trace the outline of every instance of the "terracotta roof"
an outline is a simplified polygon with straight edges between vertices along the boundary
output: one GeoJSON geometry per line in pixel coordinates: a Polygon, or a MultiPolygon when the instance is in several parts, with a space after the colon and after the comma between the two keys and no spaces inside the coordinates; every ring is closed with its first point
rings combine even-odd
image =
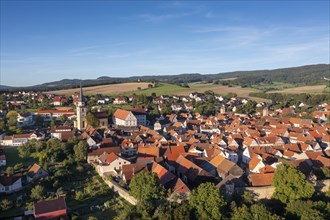
{"type": "Polygon", "coordinates": [[[319,155],[316,159],[316,163],[321,167],[325,167],[329,168],[330,166],[330,158],[328,158],[323,155],[319,155]]]}
{"type": "Polygon", "coordinates": [[[275,168],[269,165],[266,165],[266,166],[260,169],[259,171],[262,173],[274,173],[275,172],[275,168]]]}
{"type": "Polygon", "coordinates": [[[185,153],[185,149],[184,146],[169,146],[164,155],[167,156],[167,160],[171,161],[175,161],[179,156],[180,154],[185,153]]]}
{"type": "Polygon", "coordinates": [[[178,172],[182,173],[182,174],[186,175],[189,180],[194,181],[197,177],[198,175],[203,169],[199,167],[195,164],[183,156],[181,154],[176,161],[179,167],[178,168],[178,172]]]}
{"type": "Polygon", "coordinates": [[[116,147],[108,147],[96,149],[91,152],[88,153],[88,156],[99,156],[103,154],[105,152],[109,154],[112,152],[117,154],[121,153],[120,147],[118,146],[116,147]]]}
{"type": "Polygon", "coordinates": [[[284,147],[288,150],[298,153],[301,153],[301,150],[298,144],[296,143],[294,144],[285,144],[284,147]]]}
{"type": "Polygon", "coordinates": [[[38,164],[34,163],[32,167],[28,170],[28,174],[31,178],[32,177],[39,171],[40,167],[38,164]]]}
{"type": "Polygon", "coordinates": [[[30,134],[15,134],[14,133],[13,138],[30,138],[32,134],[33,133],[28,133],[30,134]]]}
{"type": "Polygon", "coordinates": [[[283,153],[283,155],[290,158],[291,157],[296,153],[294,152],[289,150],[285,150],[283,153]]]}
{"type": "Polygon", "coordinates": [[[322,141],[325,142],[330,142],[330,135],[326,135],[322,136],[322,141]]]}
{"type": "Polygon", "coordinates": [[[249,169],[250,171],[254,170],[256,166],[260,163],[261,159],[258,159],[260,158],[256,155],[254,156],[253,156],[251,160],[248,165],[249,165],[249,169]]]}
{"type": "Polygon", "coordinates": [[[34,204],[35,215],[45,214],[47,213],[54,212],[62,210],[66,210],[67,208],[66,204],[65,199],[64,197],[60,197],[59,199],[45,201],[41,201],[34,204]]]}
{"type": "Polygon", "coordinates": [[[125,110],[121,109],[117,109],[114,114],[114,117],[117,118],[124,120],[125,120],[130,113],[130,111],[125,110]]]}
{"type": "Polygon", "coordinates": [[[222,161],[226,159],[226,158],[220,155],[217,155],[217,156],[213,158],[210,162],[210,163],[216,167],[218,167],[222,162],[222,161]]]}
{"type": "Polygon", "coordinates": [[[109,164],[113,162],[115,160],[119,158],[115,153],[112,152],[106,156],[104,163],[108,163],[109,164]]]}
{"type": "Polygon", "coordinates": [[[221,163],[217,166],[217,170],[219,174],[222,174],[227,175],[232,168],[235,167],[235,163],[234,163],[231,161],[225,158],[225,159],[221,161],[221,163]]]}
{"type": "Polygon", "coordinates": [[[258,173],[254,174],[250,174],[248,177],[250,181],[252,186],[268,186],[272,185],[272,181],[274,174],[275,173],[258,173]]]}
{"type": "Polygon", "coordinates": [[[139,163],[123,165],[122,168],[122,175],[125,176],[126,183],[128,183],[129,184],[133,176],[139,172],[143,170],[148,172],[147,163],[145,162],[139,162],[139,163]]]}
{"type": "Polygon", "coordinates": [[[152,167],[152,172],[157,174],[157,176],[161,184],[164,185],[175,178],[175,175],[174,175],[162,166],[159,164],[155,162],[153,162],[152,167]]]}
{"type": "Polygon", "coordinates": [[[75,110],[39,110],[38,109],[37,114],[52,114],[56,113],[67,114],[75,114],[75,110]]]}
{"type": "Polygon", "coordinates": [[[13,138],[13,136],[5,136],[4,140],[12,140],[13,138]]]}
{"type": "Polygon", "coordinates": [[[138,154],[141,156],[150,156],[159,157],[160,155],[160,149],[157,147],[138,147],[138,154]]]}
{"type": "Polygon", "coordinates": [[[186,184],[179,178],[175,177],[177,178],[175,178],[168,183],[166,187],[171,189],[171,192],[181,193],[185,193],[190,192],[190,190],[186,184]]]}

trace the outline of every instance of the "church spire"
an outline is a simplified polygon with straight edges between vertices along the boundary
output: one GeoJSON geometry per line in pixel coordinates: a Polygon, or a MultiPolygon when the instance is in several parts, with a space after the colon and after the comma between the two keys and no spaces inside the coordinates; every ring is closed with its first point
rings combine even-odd
{"type": "Polygon", "coordinates": [[[82,102],[83,100],[83,94],[82,85],[80,81],[80,89],[79,102],[82,102]]]}

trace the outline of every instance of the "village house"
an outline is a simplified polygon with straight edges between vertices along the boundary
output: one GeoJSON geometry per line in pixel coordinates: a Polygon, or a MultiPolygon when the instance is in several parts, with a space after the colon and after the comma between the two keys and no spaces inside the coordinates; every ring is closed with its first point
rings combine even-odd
{"type": "Polygon", "coordinates": [[[113,100],[113,104],[118,104],[118,105],[122,104],[126,104],[127,102],[125,97],[116,97],[114,101],[113,100]]]}
{"type": "Polygon", "coordinates": [[[1,144],[5,146],[19,146],[23,145],[23,144],[28,142],[28,141],[33,139],[38,140],[44,139],[45,135],[43,133],[37,132],[33,132],[35,133],[21,134],[15,134],[11,136],[7,136],[3,139],[5,140],[1,140],[1,144]]]}
{"type": "Polygon", "coordinates": [[[17,114],[17,126],[25,127],[32,126],[34,123],[33,118],[33,114],[31,113],[25,113],[23,114],[17,114]]]}
{"type": "Polygon", "coordinates": [[[114,114],[113,117],[113,121],[114,125],[118,126],[129,127],[134,127],[142,125],[146,125],[146,114],[144,110],[140,109],[133,109],[129,110],[117,109],[114,114]]]}
{"type": "Polygon", "coordinates": [[[48,173],[41,167],[37,164],[35,163],[28,171],[26,177],[27,177],[27,181],[30,182],[31,182],[38,179],[48,176],[48,173]]]}
{"type": "Polygon", "coordinates": [[[55,106],[59,106],[63,105],[67,102],[67,98],[64,96],[55,96],[53,99],[53,105],[55,106]]]}
{"type": "Polygon", "coordinates": [[[21,190],[22,188],[22,180],[21,176],[13,175],[9,176],[3,175],[4,176],[0,176],[0,193],[10,193],[21,190]]]}
{"type": "Polygon", "coordinates": [[[51,138],[56,138],[62,141],[68,141],[69,139],[74,137],[75,133],[73,128],[69,126],[52,126],[50,132],[51,138]]]}
{"type": "Polygon", "coordinates": [[[119,174],[121,172],[122,168],[123,165],[130,164],[130,162],[118,156],[114,153],[113,152],[109,154],[105,152],[98,158],[99,166],[98,165],[99,170],[102,174],[115,176],[119,174]]]}
{"type": "Polygon", "coordinates": [[[75,110],[39,110],[35,113],[43,117],[45,121],[51,121],[53,117],[54,118],[59,118],[63,116],[70,117],[75,115],[76,114],[75,110]]]}

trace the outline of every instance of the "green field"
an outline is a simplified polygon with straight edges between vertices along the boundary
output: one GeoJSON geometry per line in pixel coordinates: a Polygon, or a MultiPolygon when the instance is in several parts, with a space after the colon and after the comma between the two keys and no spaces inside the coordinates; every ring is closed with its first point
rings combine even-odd
{"type": "Polygon", "coordinates": [[[159,96],[162,95],[174,95],[180,92],[188,90],[189,88],[182,87],[177,85],[165,83],[160,83],[158,87],[153,88],[149,88],[141,90],[135,90],[137,91],[123,93],[123,95],[129,96],[133,94],[140,95],[145,95],[149,96],[153,93],[157,93],[155,94],[159,96]]]}
{"type": "Polygon", "coordinates": [[[6,157],[7,162],[7,166],[13,167],[14,165],[19,163],[23,163],[24,167],[27,167],[34,164],[34,163],[38,161],[36,158],[32,158],[32,157],[27,159],[23,159],[18,156],[18,151],[17,147],[12,147],[10,148],[5,148],[4,150],[6,157]]]}
{"type": "Polygon", "coordinates": [[[330,86],[327,86],[324,90],[323,92],[326,93],[330,93],[330,86]]]}
{"type": "Polygon", "coordinates": [[[216,94],[222,95],[226,95],[229,93],[236,93],[238,97],[249,98],[259,102],[268,100],[260,98],[254,97],[249,97],[249,93],[261,91],[253,88],[242,88],[239,86],[234,86],[232,87],[207,83],[189,83],[189,88],[167,83],[160,83],[159,87],[145,89],[132,92],[124,93],[121,95],[129,96],[133,94],[142,95],[146,95],[150,96],[152,93],[156,93],[157,96],[166,95],[188,95],[193,92],[198,92],[202,93],[209,90],[213,91],[216,94]]]}

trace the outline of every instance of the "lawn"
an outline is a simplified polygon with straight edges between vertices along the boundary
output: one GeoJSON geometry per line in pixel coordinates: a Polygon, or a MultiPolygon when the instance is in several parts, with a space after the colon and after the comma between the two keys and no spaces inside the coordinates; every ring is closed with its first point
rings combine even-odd
{"type": "Polygon", "coordinates": [[[8,166],[12,167],[19,163],[23,163],[24,167],[27,167],[34,164],[34,163],[38,161],[36,158],[33,158],[31,157],[27,159],[23,159],[19,157],[18,152],[18,148],[16,147],[11,147],[9,148],[4,148],[5,156],[6,154],[7,166],[8,166]]]}

